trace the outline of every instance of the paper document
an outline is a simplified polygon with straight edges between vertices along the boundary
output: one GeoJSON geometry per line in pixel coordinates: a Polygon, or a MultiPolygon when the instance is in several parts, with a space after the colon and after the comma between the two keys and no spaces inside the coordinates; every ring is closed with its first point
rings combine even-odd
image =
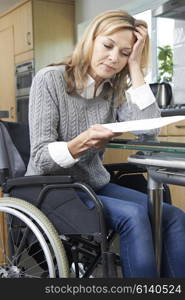
{"type": "Polygon", "coordinates": [[[110,123],[107,124],[103,124],[101,125],[109,129],[113,132],[127,132],[132,131],[149,130],[159,128],[170,124],[176,122],[180,121],[185,120],[185,115],[179,115],[177,116],[172,116],[157,118],[146,119],[140,120],[135,120],[122,122],[110,123]]]}

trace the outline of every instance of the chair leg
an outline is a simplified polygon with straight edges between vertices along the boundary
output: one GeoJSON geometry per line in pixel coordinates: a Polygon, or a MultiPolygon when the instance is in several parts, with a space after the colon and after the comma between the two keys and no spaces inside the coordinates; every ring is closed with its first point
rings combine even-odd
{"type": "Polygon", "coordinates": [[[103,270],[103,277],[106,278],[116,278],[119,276],[117,276],[116,259],[116,254],[111,252],[105,252],[103,253],[102,254],[103,270]]]}
{"type": "Polygon", "coordinates": [[[79,278],[80,277],[79,274],[80,276],[79,272],[78,257],[78,251],[76,246],[72,246],[71,251],[72,255],[75,268],[75,274],[76,278],[79,278]]]}

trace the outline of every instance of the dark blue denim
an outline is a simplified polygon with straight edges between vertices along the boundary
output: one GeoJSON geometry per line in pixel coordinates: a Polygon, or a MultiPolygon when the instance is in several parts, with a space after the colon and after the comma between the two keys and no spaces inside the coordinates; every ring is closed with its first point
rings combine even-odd
{"type": "MultiPolygon", "coordinates": [[[[104,206],[105,216],[107,221],[111,228],[115,230],[120,236],[120,253],[123,275],[125,277],[143,277],[147,278],[152,277],[158,277],[155,259],[152,237],[151,226],[148,207],[148,199],[146,194],[110,183],[101,189],[95,192],[101,200],[104,206]]],[[[163,228],[162,232],[163,236],[162,263],[162,277],[185,277],[185,213],[178,208],[164,202],[163,207],[163,228]]]]}

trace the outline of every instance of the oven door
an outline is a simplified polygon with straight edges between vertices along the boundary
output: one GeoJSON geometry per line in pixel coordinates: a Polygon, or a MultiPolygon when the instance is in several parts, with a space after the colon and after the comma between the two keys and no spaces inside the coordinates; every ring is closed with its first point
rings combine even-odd
{"type": "Polygon", "coordinates": [[[28,112],[29,100],[29,96],[24,96],[22,97],[18,97],[16,98],[17,110],[17,121],[21,123],[25,123],[28,124],[28,112]]]}
{"type": "Polygon", "coordinates": [[[25,72],[21,72],[17,74],[16,75],[16,97],[21,97],[27,95],[29,95],[31,85],[33,77],[33,72],[34,71],[30,70],[25,72]]]}

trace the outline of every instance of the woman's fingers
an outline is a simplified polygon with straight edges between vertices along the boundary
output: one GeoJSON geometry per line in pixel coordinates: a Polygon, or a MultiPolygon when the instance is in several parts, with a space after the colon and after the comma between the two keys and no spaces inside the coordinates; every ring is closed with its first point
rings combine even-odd
{"type": "Polygon", "coordinates": [[[134,32],[133,32],[136,37],[136,41],[133,47],[132,52],[129,58],[128,63],[130,67],[132,63],[133,64],[138,63],[136,64],[140,65],[142,54],[145,43],[148,33],[147,29],[144,26],[140,25],[141,26],[137,26],[134,32]]]}
{"type": "Polygon", "coordinates": [[[114,137],[115,135],[112,131],[106,128],[99,124],[96,124],[92,126],[88,129],[88,140],[87,142],[90,147],[93,148],[99,149],[105,147],[107,143],[108,143],[110,139],[114,137]]]}
{"type": "Polygon", "coordinates": [[[144,26],[140,27],[142,26],[137,26],[135,31],[134,32],[135,35],[137,39],[136,44],[138,40],[138,42],[142,42],[144,44],[148,35],[148,31],[147,30],[144,26]]]}
{"type": "Polygon", "coordinates": [[[99,139],[109,139],[113,137],[114,135],[114,133],[110,130],[99,124],[96,124],[92,126],[87,130],[89,130],[92,136],[92,138],[99,139]]]}
{"type": "Polygon", "coordinates": [[[148,35],[148,29],[141,25],[139,27],[138,25],[135,29],[136,32],[138,32],[145,37],[148,35]]]}
{"type": "Polygon", "coordinates": [[[71,154],[74,158],[76,158],[83,154],[87,150],[92,148],[99,149],[106,147],[106,145],[109,141],[109,140],[115,136],[115,133],[99,124],[95,124],[88,129],[86,130],[70,141],[68,143],[68,148],[71,154]]]}

